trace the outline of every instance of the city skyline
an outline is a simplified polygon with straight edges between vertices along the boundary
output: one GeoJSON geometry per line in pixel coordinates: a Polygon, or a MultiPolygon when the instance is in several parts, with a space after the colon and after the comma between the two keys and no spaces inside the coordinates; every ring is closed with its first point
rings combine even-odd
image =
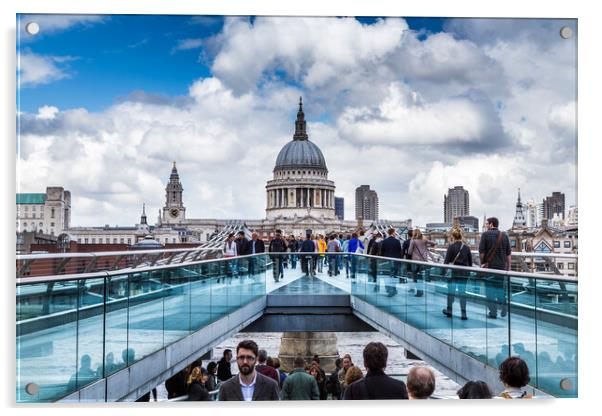
{"type": "Polygon", "coordinates": [[[471,215],[497,216],[507,229],[512,225],[518,186],[525,200],[539,200],[557,189],[566,194],[567,208],[576,198],[575,61],[576,28],[573,20],[539,20],[437,19],[382,19],[238,18],[171,16],[46,16],[40,21],[41,35],[34,40],[20,32],[19,137],[17,155],[17,192],[42,192],[46,186],[62,186],[73,193],[73,225],[128,224],[138,219],[144,201],[151,224],[163,204],[164,190],[172,161],[176,159],[183,185],[187,216],[201,218],[262,218],[264,214],[264,182],[270,177],[276,153],[290,139],[297,98],[303,95],[309,136],[325,152],[330,176],[338,185],[334,195],[345,198],[345,211],[354,212],[354,189],[366,182],[379,192],[380,218],[392,220],[411,218],[417,226],[441,218],[441,192],[460,183],[471,193],[471,215]],[[556,29],[562,25],[573,26],[575,36],[570,40],[561,39],[556,29]],[[327,25],[339,35],[331,39],[320,38],[327,25]],[[140,28],[151,21],[153,29],[125,31],[126,27],[140,28]],[[84,45],[91,42],[98,46],[86,52],[84,45]],[[340,49],[340,54],[329,53],[333,47],[340,49]],[[526,62],[537,61],[535,69],[526,62]]]}

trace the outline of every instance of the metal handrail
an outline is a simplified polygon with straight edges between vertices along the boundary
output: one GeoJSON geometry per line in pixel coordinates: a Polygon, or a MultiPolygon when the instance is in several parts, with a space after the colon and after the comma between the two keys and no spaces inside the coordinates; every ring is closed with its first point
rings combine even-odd
{"type": "MultiPolygon", "coordinates": [[[[176,264],[171,264],[156,266],[149,266],[135,269],[131,268],[98,272],[90,274],[83,273],[58,276],[54,275],[16,278],[16,285],[73,280],[84,280],[98,278],[104,276],[108,277],[120,275],[178,268],[227,261],[250,258],[262,256],[287,255],[291,253],[260,253],[242,256],[239,256],[225,260],[224,258],[214,259],[208,259],[176,264]]],[[[552,276],[543,274],[507,271],[477,267],[471,267],[420,261],[404,259],[389,258],[357,253],[305,253],[308,255],[350,255],[369,258],[369,259],[393,261],[402,263],[422,265],[430,267],[436,267],[454,270],[458,270],[485,274],[489,277],[494,275],[510,277],[522,277],[541,280],[570,282],[577,283],[577,278],[565,276],[557,275],[552,276]]]]}
{"type": "Polygon", "coordinates": [[[16,260],[38,260],[60,258],[75,258],[82,257],[86,258],[93,257],[101,257],[123,255],[127,255],[156,254],[199,251],[213,251],[216,249],[203,247],[195,247],[197,248],[175,249],[140,250],[114,251],[101,252],[79,253],[46,253],[36,254],[16,255],[16,260]]]}
{"type": "MultiPolygon", "coordinates": [[[[578,254],[570,253],[548,253],[526,252],[512,252],[510,256],[519,257],[547,257],[554,258],[558,257],[565,258],[578,258],[578,254]]],[[[441,252],[445,252],[448,250],[445,248],[434,248],[433,251],[441,252]]],[[[471,254],[479,254],[479,250],[471,250],[471,254]]]]}

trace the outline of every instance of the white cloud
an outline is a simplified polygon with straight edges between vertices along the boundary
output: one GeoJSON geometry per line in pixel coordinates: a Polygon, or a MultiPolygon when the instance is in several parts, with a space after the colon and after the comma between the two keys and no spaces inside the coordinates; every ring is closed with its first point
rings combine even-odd
{"type": "Polygon", "coordinates": [[[388,95],[377,108],[347,108],[340,117],[337,124],[343,136],[358,144],[379,144],[396,145],[419,144],[423,145],[466,144],[474,145],[498,141],[504,143],[504,138],[497,116],[486,102],[479,102],[467,97],[452,97],[433,103],[425,102],[416,91],[410,90],[406,85],[395,83],[389,86],[388,95]]]}
{"type": "Polygon", "coordinates": [[[164,190],[173,160],[177,160],[188,218],[262,218],[265,214],[265,182],[270,179],[277,153],[292,136],[298,96],[303,95],[310,138],[322,149],[338,195],[345,197],[346,218],[353,218],[354,188],[367,183],[380,194],[381,218],[397,219],[413,218],[416,224],[442,221],[443,194],[452,186],[463,185],[471,194],[471,213],[476,216],[497,215],[505,227],[512,223],[517,190],[520,186],[523,198],[539,200],[557,190],[564,191],[570,206],[575,197],[575,81],[574,45],[554,39],[546,43],[545,29],[529,24],[519,37],[505,34],[483,40],[438,33],[420,41],[402,19],[388,19],[373,25],[363,25],[352,19],[322,19],[257,18],[252,26],[247,20],[228,18],[222,33],[210,42],[215,49],[212,77],[191,81],[187,96],[178,101],[139,92],[98,113],[79,109],[59,111],[50,103],[35,114],[21,114],[19,169],[23,191],[40,192],[40,184],[61,184],[83,199],[74,206],[74,224],[133,223],[139,220],[141,202],[146,202],[150,219],[164,203],[164,190]]]}
{"type": "Polygon", "coordinates": [[[203,43],[202,39],[180,39],[182,40],[178,40],[177,45],[172,48],[171,53],[173,54],[179,51],[184,50],[196,49],[201,47],[203,43]]]}
{"type": "Polygon", "coordinates": [[[59,110],[57,107],[53,106],[43,106],[38,109],[38,113],[36,116],[36,118],[44,120],[50,120],[54,119],[59,110]]]}
{"type": "Polygon", "coordinates": [[[268,18],[258,17],[252,26],[244,19],[227,19],[223,31],[217,39],[220,49],[212,65],[212,71],[237,92],[255,88],[256,84],[263,79],[265,71],[272,71],[277,68],[285,71],[291,78],[302,81],[310,88],[320,88],[337,81],[353,72],[357,66],[377,65],[398,46],[404,30],[407,30],[407,25],[403,19],[390,19],[382,20],[373,25],[363,25],[353,18],[332,19],[322,18],[268,18]]]}
{"type": "Polygon", "coordinates": [[[58,65],[73,59],[72,57],[50,56],[39,55],[29,52],[23,52],[19,54],[18,65],[18,77],[21,87],[27,87],[45,84],[58,80],[69,77],[65,67],[58,65]]]}

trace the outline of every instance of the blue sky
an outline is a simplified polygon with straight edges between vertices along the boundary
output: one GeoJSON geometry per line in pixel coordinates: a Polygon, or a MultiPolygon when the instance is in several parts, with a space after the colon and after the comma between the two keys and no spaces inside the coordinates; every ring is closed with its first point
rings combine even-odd
{"type": "Polygon", "coordinates": [[[381,218],[395,220],[412,218],[416,224],[442,221],[443,194],[452,186],[462,185],[470,191],[472,216],[498,215],[506,226],[511,225],[518,187],[524,199],[538,202],[558,189],[567,194],[567,206],[572,205],[576,194],[576,20],[524,19],[363,18],[319,18],[128,15],[20,15],[17,52],[20,58],[18,104],[20,126],[17,156],[20,192],[43,192],[46,186],[63,186],[73,194],[73,224],[80,225],[136,223],[143,201],[147,204],[150,219],[163,206],[164,190],[173,160],[177,161],[185,190],[184,200],[189,218],[262,218],[265,213],[265,186],[280,148],[291,138],[298,97],[303,96],[310,137],[322,150],[338,195],[343,197],[348,218],[353,213],[354,188],[369,183],[380,195],[381,218]],[[33,37],[22,30],[30,19],[40,23],[40,33],[33,37]],[[566,41],[558,35],[561,26],[573,27],[574,37],[566,41]]]}
{"type": "MultiPolygon", "coordinates": [[[[221,31],[224,20],[224,16],[148,15],[103,15],[100,23],[75,25],[61,32],[45,35],[43,26],[39,35],[33,36],[23,33],[21,43],[17,45],[17,51],[31,51],[42,55],[65,56],[74,58],[60,65],[69,77],[49,84],[38,85],[35,89],[25,87],[21,89],[21,110],[31,112],[51,101],[61,109],[83,107],[92,111],[102,110],[137,90],[152,94],[172,96],[186,95],[192,80],[210,75],[209,63],[200,56],[204,53],[210,56],[210,52],[204,46],[174,51],[178,41],[189,39],[206,40],[221,31]]],[[[414,18],[405,19],[412,30],[434,33],[441,31],[445,19],[435,18],[414,18]]],[[[379,17],[356,17],[359,22],[372,25],[379,17]]],[[[23,26],[32,19],[32,15],[23,14],[17,17],[23,26]]]]}

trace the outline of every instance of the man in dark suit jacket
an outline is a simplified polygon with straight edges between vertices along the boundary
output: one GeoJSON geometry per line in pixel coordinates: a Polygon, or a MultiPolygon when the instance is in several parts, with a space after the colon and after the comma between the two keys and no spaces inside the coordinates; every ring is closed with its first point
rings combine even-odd
{"type": "Polygon", "coordinates": [[[388,353],[386,346],[379,342],[371,342],[366,345],[363,352],[364,364],[368,371],[365,377],[352,383],[345,389],[344,396],[344,400],[391,400],[408,399],[408,393],[404,382],[388,376],[383,372],[386,367],[388,353]]]}
{"type": "Polygon", "coordinates": [[[255,363],[257,359],[258,351],[257,344],[251,340],[244,340],[239,343],[237,347],[237,364],[239,368],[239,375],[233,377],[221,385],[219,393],[219,401],[256,401],[279,400],[279,393],[278,382],[255,371],[255,363]]]}
{"type": "MultiPolygon", "coordinates": [[[[265,246],[264,241],[258,238],[258,234],[254,231],[252,234],[252,239],[247,244],[247,254],[257,254],[265,252],[265,246]]],[[[255,275],[256,265],[258,261],[258,257],[263,257],[259,256],[257,257],[253,257],[249,258],[249,275],[251,276],[255,275]]]]}
{"type": "MultiPolygon", "coordinates": [[[[402,249],[400,241],[395,236],[395,230],[392,228],[388,230],[388,237],[381,242],[380,252],[380,256],[397,259],[402,259],[402,249]]],[[[391,269],[391,282],[385,287],[389,296],[393,296],[398,292],[394,284],[393,280],[398,277],[400,265],[400,261],[391,261],[390,267],[391,269]]]]}

